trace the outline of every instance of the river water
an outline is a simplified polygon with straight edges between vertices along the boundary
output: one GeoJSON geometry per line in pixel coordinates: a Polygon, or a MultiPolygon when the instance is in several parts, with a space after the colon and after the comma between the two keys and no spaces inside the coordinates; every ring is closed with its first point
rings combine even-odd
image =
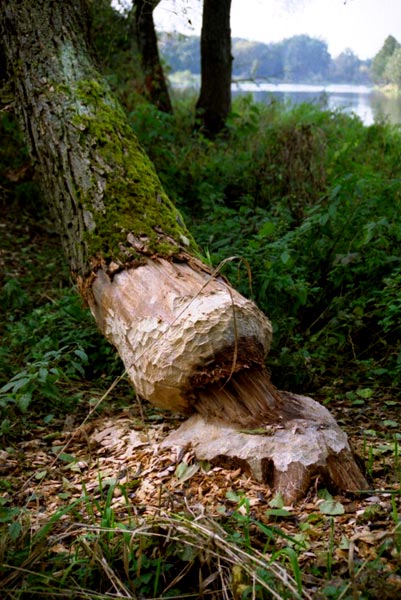
{"type": "Polygon", "coordinates": [[[356,114],[366,126],[378,121],[385,120],[394,124],[401,124],[401,98],[387,96],[369,87],[360,85],[330,85],[276,84],[247,82],[233,83],[232,90],[233,96],[246,93],[251,93],[255,101],[262,102],[268,102],[273,98],[288,104],[295,104],[307,102],[317,103],[332,110],[340,110],[356,114]]]}

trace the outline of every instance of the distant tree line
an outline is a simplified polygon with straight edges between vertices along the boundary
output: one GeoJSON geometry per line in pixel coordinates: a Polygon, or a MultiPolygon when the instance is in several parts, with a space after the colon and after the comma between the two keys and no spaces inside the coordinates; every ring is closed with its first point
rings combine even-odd
{"type": "Polygon", "coordinates": [[[385,41],[382,47],[372,60],[371,73],[373,82],[379,85],[394,85],[401,89],[401,44],[392,36],[388,36],[385,41]]]}
{"type": "MultiPolygon", "coordinates": [[[[370,72],[371,60],[360,60],[350,49],[346,49],[337,58],[332,58],[328,50],[327,43],[321,40],[304,35],[297,35],[277,43],[268,44],[236,38],[232,39],[233,69],[233,78],[238,79],[265,78],[271,81],[306,82],[321,82],[325,81],[361,84],[371,84],[370,72]]],[[[162,33],[159,37],[159,47],[163,58],[172,72],[183,71],[188,71],[194,74],[200,74],[200,46],[198,37],[175,34],[162,33]]]]}

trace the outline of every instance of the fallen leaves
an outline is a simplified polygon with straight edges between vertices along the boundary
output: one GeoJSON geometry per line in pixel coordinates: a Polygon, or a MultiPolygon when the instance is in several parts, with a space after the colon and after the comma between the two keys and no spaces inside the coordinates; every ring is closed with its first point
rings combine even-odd
{"type": "MultiPolygon", "coordinates": [[[[172,419],[150,419],[141,425],[133,408],[112,416],[100,417],[73,431],[46,432],[28,441],[24,441],[0,453],[0,469],[4,484],[0,499],[0,519],[2,509],[19,507],[30,513],[32,529],[38,531],[58,511],[66,511],[60,521],[63,527],[72,525],[79,514],[84,523],[89,500],[93,518],[101,520],[104,498],[109,494],[109,503],[122,525],[133,515],[158,515],[161,510],[177,514],[183,511],[204,514],[222,520],[248,519],[253,532],[253,543],[264,545],[265,532],[273,529],[283,534],[273,536],[276,549],[293,548],[308,580],[312,568],[323,573],[329,564],[338,579],[349,580],[350,567],[361,574],[372,564],[380,564],[383,580],[400,592],[401,531],[395,522],[401,511],[397,482],[383,494],[379,492],[359,498],[339,497],[324,489],[312,491],[304,501],[294,506],[285,506],[279,495],[273,496],[267,486],[256,482],[238,468],[231,470],[195,460],[191,449],[165,448],[161,446],[162,441],[177,423],[172,419]]],[[[392,443],[377,439],[371,461],[390,460],[392,443]]],[[[51,547],[54,554],[63,554],[66,545],[61,542],[51,547]]]]}

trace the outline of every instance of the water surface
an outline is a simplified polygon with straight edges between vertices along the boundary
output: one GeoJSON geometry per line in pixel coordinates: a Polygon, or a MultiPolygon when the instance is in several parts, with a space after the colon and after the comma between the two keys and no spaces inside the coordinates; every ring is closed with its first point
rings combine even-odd
{"type": "Polygon", "coordinates": [[[356,114],[366,126],[378,121],[386,120],[394,124],[401,123],[401,97],[390,97],[379,92],[370,87],[362,85],[335,84],[329,85],[315,85],[283,83],[279,84],[248,82],[242,82],[232,84],[233,96],[246,93],[251,93],[255,101],[269,103],[272,98],[288,104],[295,104],[309,102],[315,103],[333,110],[339,110],[356,114]]]}

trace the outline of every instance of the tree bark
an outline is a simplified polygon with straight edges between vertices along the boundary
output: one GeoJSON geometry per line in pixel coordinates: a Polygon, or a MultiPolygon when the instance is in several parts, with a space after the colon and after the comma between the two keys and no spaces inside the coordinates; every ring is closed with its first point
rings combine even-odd
{"type": "Polygon", "coordinates": [[[151,163],[143,153],[119,106],[91,63],[81,25],[84,2],[45,0],[3,0],[0,14],[5,46],[15,85],[16,103],[42,186],[62,238],[66,255],[82,295],[87,301],[100,329],[117,348],[138,394],[159,406],[187,414],[197,413],[168,443],[185,445],[190,438],[198,455],[236,462],[283,493],[286,500],[294,501],[304,494],[315,474],[322,474],[342,489],[357,490],[367,484],[355,463],[346,437],[326,410],[310,399],[276,391],[263,367],[271,336],[271,324],[255,304],[239,295],[223,278],[215,276],[195,255],[195,245],[180,216],[166,196],[151,163]],[[225,444],[215,443],[220,434],[225,444]],[[283,446],[289,448],[284,459],[283,446]]]}
{"type": "Polygon", "coordinates": [[[230,17],[231,0],[203,0],[203,14],[201,36],[201,87],[200,94],[196,107],[197,118],[206,134],[211,137],[217,135],[225,126],[227,117],[231,109],[231,89],[232,67],[230,17]]]}
{"type": "Polygon", "coordinates": [[[153,12],[161,0],[134,0],[132,8],[129,17],[131,24],[131,30],[134,41],[134,47],[137,49],[143,72],[144,80],[144,94],[158,109],[167,113],[172,113],[172,106],[166,81],[160,59],[153,17],[153,12]]]}

